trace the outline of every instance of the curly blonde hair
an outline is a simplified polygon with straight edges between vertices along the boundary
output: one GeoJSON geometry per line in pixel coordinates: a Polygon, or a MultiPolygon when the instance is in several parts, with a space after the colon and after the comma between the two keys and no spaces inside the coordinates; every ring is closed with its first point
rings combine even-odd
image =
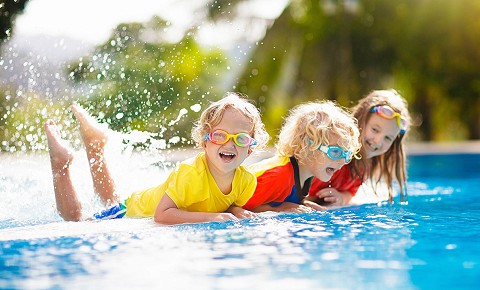
{"type": "Polygon", "coordinates": [[[277,150],[280,155],[289,157],[294,156],[301,164],[319,152],[317,149],[321,144],[330,145],[339,145],[342,149],[352,151],[354,158],[359,158],[358,153],[361,146],[359,139],[359,132],[356,120],[352,117],[342,108],[330,101],[319,101],[301,104],[290,110],[279,135],[277,145],[277,150]]]}
{"type": "Polygon", "coordinates": [[[263,122],[262,122],[259,110],[251,103],[247,100],[245,96],[238,93],[231,92],[227,92],[222,99],[211,103],[208,108],[203,111],[199,119],[195,124],[192,130],[192,138],[196,144],[197,147],[202,147],[205,142],[204,136],[212,131],[210,130],[220,123],[226,110],[230,108],[236,109],[251,121],[251,128],[248,133],[257,141],[257,145],[255,145],[255,149],[260,149],[265,147],[268,142],[270,137],[266,131],[263,122]]]}

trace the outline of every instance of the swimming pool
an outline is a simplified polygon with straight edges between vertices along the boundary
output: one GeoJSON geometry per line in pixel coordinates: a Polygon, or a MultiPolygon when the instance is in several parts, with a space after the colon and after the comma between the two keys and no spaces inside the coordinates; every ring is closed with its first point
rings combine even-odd
{"type": "MultiPolygon", "coordinates": [[[[405,206],[397,204],[370,204],[311,214],[290,214],[270,215],[237,223],[211,223],[165,227],[155,225],[151,219],[71,223],[61,221],[55,211],[50,169],[47,157],[11,156],[2,157],[0,168],[0,289],[7,289],[239,289],[477,289],[480,284],[480,204],[478,196],[480,185],[480,154],[451,154],[447,155],[421,155],[409,156],[409,204],[405,206]]],[[[97,204],[92,200],[88,174],[75,173],[85,193],[80,198],[87,204],[86,211],[95,211],[97,204]]],[[[130,170],[116,173],[137,181],[130,168],[140,168],[139,164],[127,164],[117,161],[130,170]]],[[[137,175],[150,180],[143,169],[137,175]]],[[[132,184],[124,183],[126,189],[132,184]]]]}

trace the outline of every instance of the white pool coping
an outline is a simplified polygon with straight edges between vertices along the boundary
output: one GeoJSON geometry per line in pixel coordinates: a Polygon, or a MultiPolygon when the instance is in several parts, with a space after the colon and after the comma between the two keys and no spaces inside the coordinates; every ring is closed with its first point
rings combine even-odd
{"type": "Polygon", "coordinates": [[[456,154],[460,153],[471,154],[480,154],[480,140],[476,140],[474,141],[450,142],[414,142],[406,143],[406,147],[407,155],[417,155],[440,154],[456,154]]]}

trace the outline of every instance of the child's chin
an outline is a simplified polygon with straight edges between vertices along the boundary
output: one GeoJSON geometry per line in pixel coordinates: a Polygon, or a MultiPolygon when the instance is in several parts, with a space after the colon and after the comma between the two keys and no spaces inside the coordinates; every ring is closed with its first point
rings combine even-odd
{"type": "Polygon", "coordinates": [[[326,182],[330,181],[331,177],[331,175],[325,175],[327,174],[323,175],[319,177],[316,178],[320,179],[322,182],[326,182]]]}

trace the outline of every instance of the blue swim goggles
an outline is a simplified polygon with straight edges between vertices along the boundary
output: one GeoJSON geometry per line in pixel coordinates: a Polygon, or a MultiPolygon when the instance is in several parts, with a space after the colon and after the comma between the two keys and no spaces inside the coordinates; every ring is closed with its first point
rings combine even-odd
{"type": "Polygon", "coordinates": [[[329,146],[322,144],[317,149],[326,154],[330,159],[334,160],[338,160],[342,158],[344,158],[346,163],[347,163],[351,162],[353,155],[352,151],[343,150],[341,147],[337,146],[329,146]]]}

